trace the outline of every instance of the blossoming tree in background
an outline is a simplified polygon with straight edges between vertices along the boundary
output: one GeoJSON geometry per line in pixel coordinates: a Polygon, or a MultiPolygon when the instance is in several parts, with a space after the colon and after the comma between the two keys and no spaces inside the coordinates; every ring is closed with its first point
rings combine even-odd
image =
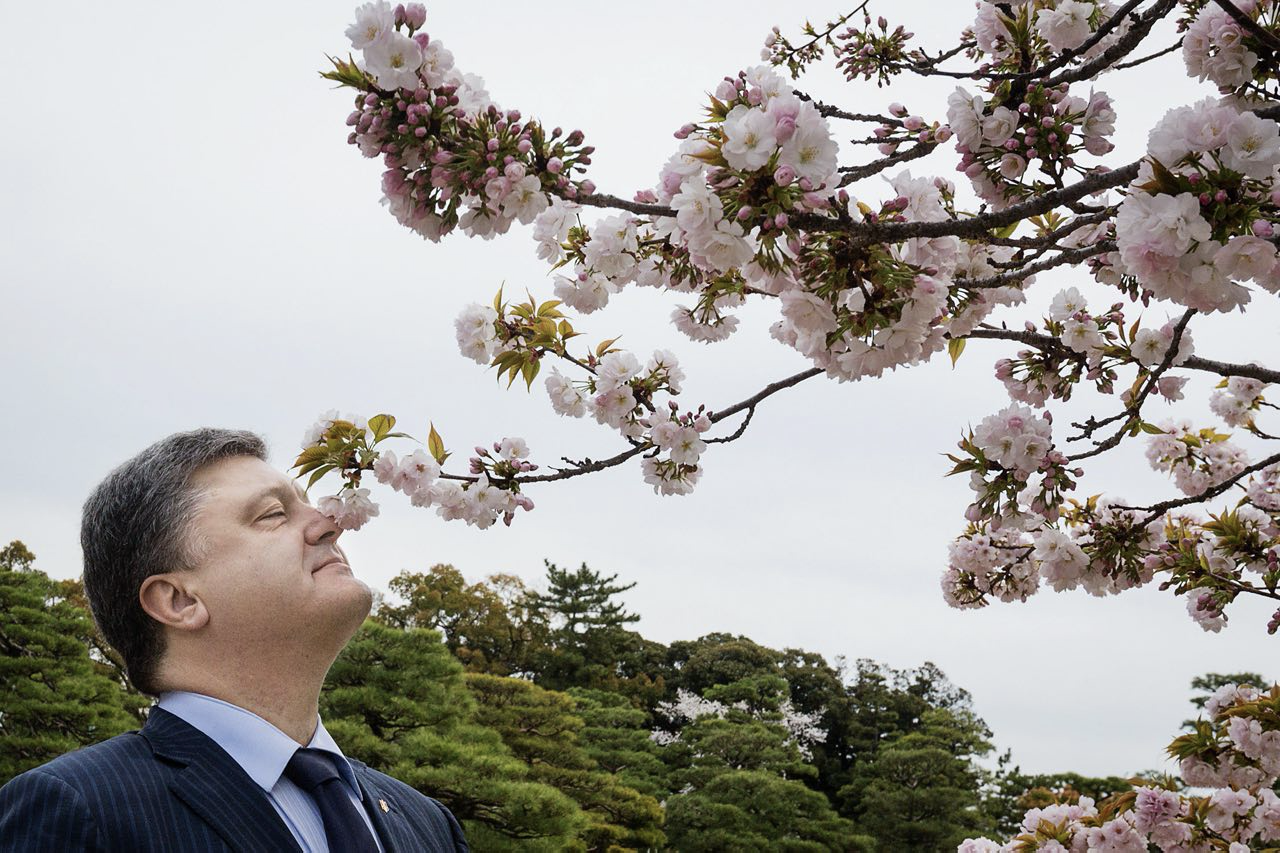
{"type": "Polygon", "coordinates": [[[418,5],[363,4],[346,34],[360,58],[336,59],[325,77],[355,91],[348,142],[383,164],[384,203],[398,222],[435,242],[454,232],[487,240],[517,224],[531,226],[537,255],[556,271],[553,295],[464,306],[455,324],[460,351],[512,383],[541,381],[555,413],[594,420],[620,435],[617,455],[540,470],[517,437],[478,447],[465,466],[455,467],[433,426],[424,449],[396,455],[394,417],[323,416],[305,437],[298,475],[340,474],[343,487],[321,504],[343,527],[355,529],[378,511],[360,477],[368,472],[418,505],[483,528],[532,508],[526,489],[632,463],[660,495],[685,495],[697,485],[712,445],[742,437],[757,407],[785,389],[820,376],[842,382],[874,378],[946,354],[956,360],[970,338],[1006,341],[1010,349],[993,367],[1011,402],[966,433],[950,459],[974,490],[942,581],[943,595],[957,608],[1024,599],[1043,587],[1104,595],[1155,582],[1183,597],[1193,619],[1216,632],[1241,593],[1280,600],[1280,461],[1264,387],[1279,380],[1276,329],[1240,328],[1260,344],[1257,363],[1224,363],[1196,353],[1193,338],[1198,316],[1239,311],[1280,293],[1278,70],[1280,27],[1272,0],[1021,0],[977,4],[975,20],[952,47],[935,52],[912,44],[913,34],[867,12],[867,4],[794,42],[775,28],[766,38],[761,63],[720,81],[702,117],[681,127],[654,186],[626,198],[599,192],[587,175],[593,151],[580,131],[564,132],[492,102],[481,79],[460,69],[418,5]],[[672,323],[694,342],[715,343],[736,332],[735,309],[752,299],[777,306],[772,338],[813,363],[741,400],[694,406],[681,402],[683,372],[674,352],[633,352],[585,335],[578,317],[597,311],[625,287],[652,287],[673,295],[672,323]],[[1214,82],[1222,96],[1174,107],[1151,129],[1146,156],[1128,164],[1108,161],[1116,116],[1109,97],[1094,83],[1179,49],[1190,77],[1214,82]],[[830,55],[845,76],[891,84],[898,75],[943,76],[959,82],[946,103],[919,112],[893,102],[880,113],[850,112],[795,87],[807,66],[830,55]],[[1148,506],[1074,493],[1084,468],[1141,440],[1151,466],[1170,475],[1178,494],[1148,506]],[[1221,424],[1152,415],[1157,397],[1173,403],[1196,371],[1221,378],[1210,403],[1221,424]],[[1095,281],[1056,294],[1046,317],[1022,308],[1037,273],[1070,265],[1095,281]],[[1097,413],[1067,426],[1053,420],[1054,405],[1089,393],[1097,413]],[[951,181],[905,170],[960,171],[980,200],[967,206],[951,181]]]}
{"type": "Polygon", "coordinates": [[[1090,798],[1027,810],[1022,823],[1023,832],[1003,845],[986,839],[969,839],[959,846],[958,853],[1023,853],[1027,851],[1101,851],[1105,853],[1146,853],[1152,845],[1165,853],[1203,851],[1241,852],[1280,849],[1280,797],[1273,788],[1280,774],[1280,684],[1265,693],[1250,685],[1227,684],[1217,690],[1205,705],[1205,718],[1195,721],[1193,732],[1175,738],[1167,752],[1180,762],[1182,781],[1203,791],[1201,795],[1178,790],[1177,780],[1136,780],[1135,788],[1097,803],[1090,798]]]}

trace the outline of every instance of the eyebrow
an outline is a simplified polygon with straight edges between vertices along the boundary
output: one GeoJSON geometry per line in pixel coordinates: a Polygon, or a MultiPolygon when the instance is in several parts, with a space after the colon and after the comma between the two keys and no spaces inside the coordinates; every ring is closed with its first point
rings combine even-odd
{"type": "Polygon", "coordinates": [[[267,497],[276,497],[283,503],[287,505],[290,501],[291,496],[302,503],[310,505],[310,501],[305,492],[295,481],[290,484],[281,483],[264,489],[253,495],[245,505],[244,513],[246,518],[253,514],[267,497]]]}

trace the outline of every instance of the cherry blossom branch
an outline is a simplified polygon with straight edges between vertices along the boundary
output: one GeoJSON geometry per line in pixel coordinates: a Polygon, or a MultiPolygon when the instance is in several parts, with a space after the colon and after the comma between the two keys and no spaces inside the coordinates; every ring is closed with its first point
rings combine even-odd
{"type": "Polygon", "coordinates": [[[1181,48],[1184,40],[1180,38],[1169,46],[1159,51],[1152,53],[1133,61],[1125,63],[1121,63],[1113,66],[1113,70],[1124,70],[1135,67],[1174,52],[1181,48]]]}
{"type": "Polygon", "coordinates": [[[1181,338],[1191,318],[1198,312],[1194,309],[1188,309],[1174,328],[1170,344],[1161,362],[1149,375],[1143,387],[1133,400],[1122,412],[1099,421],[1091,416],[1084,424],[1071,424],[1080,429],[1081,433],[1066,440],[1071,441],[1091,438],[1095,431],[1105,425],[1123,419],[1122,427],[1102,442],[1095,442],[1095,447],[1091,450],[1068,457],[1070,461],[1078,461],[1098,455],[1118,445],[1124,436],[1131,428],[1148,396],[1156,387],[1160,377],[1168,370],[1179,349],[1181,338]]]}
{"type": "Polygon", "coordinates": [[[1094,245],[1063,251],[1052,257],[1014,270],[979,279],[954,279],[954,285],[971,289],[984,289],[995,288],[1022,281],[1029,276],[1041,271],[1066,264],[1078,262],[1094,256],[1114,250],[1116,245],[1108,240],[1094,245]]]}
{"type": "MultiPolygon", "coordinates": [[[[1008,340],[1022,343],[1045,352],[1074,359],[1083,359],[1082,355],[1068,348],[1057,338],[1033,332],[983,327],[961,337],[968,339],[991,339],[1008,340]]],[[[1212,373],[1226,377],[1238,376],[1256,379],[1268,384],[1280,383],[1280,371],[1253,364],[1240,364],[1217,361],[1193,356],[1179,365],[1179,369],[1189,369],[1212,373]]]]}
{"type": "Polygon", "coordinates": [[[1275,52],[1280,52],[1280,39],[1268,29],[1262,27],[1242,11],[1229,0],[1213,0],[1213,2],[1225,12],[1239,25],[1275,52]]]}
{"type": "Polygon", "coordinates": [[[856,167],[841,167],[839,171],[845,173],[838,184],[839,187],[844,187],[854,182],[877,174],[892,166],[924,157],[931,153],[939,143],[935,142],[918,143],[905,151],[895,153],[862,166],[856,167]]]}
{"type": "Polygon", "coordinates": [[[1149,33],[1154,24],[1176,7],[1178,0],[1162,0],[1138,18],[1138,22],[1114,44],[1093,60],[1045,81],[1047,87],[1090,79],[1133,51],[1149,33]]]}
{"type": "Polygon", "coordinates": [[[1280,453],[1277,453],[1243,469],[1233,476],[1200,494],[1165,501],[1146,507],[1119,507],[1123,509],[1150,513],[1138,526],[1146,525],[1171,509],[1203,502],[1223,494],[1245,477],[1276,464],[1280,464],[1280,453]]]}
{"type": "Polygon", "coordinates": [[[999,211],[993,211],[962,219],[935,221],[916,221],[901,223],[880,223],[864,222],[849,226],[847,230],[859,238],[861,243],[897,242],[916,237],[930,237],[953,236],[976,238],[988,236],[991,229],[1003,227],[1049,211],[1087,196],[1128,183],[1136,178],[1142,161],[1140,160],[1110,171],[1096,171],[1072,185],[1040,194],[1028,200],[999,211]]]}

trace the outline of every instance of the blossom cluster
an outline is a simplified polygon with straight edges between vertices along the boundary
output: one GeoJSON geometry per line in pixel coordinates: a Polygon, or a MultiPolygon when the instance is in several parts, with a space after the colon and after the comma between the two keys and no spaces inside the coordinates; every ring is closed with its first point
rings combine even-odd
{"type": "Polygon", "coordinates": [[[787,733],[785,743],[794,744],[806,760],[812,759],[812,746],[826,741],[828,732],[819,725],[823,711],[806,712],[796,709],[789,698],[784,698],[778,704],[776,712],[755,711],[743,700],[727,703],[705,698],[683,688],[678,688],[676,699],[659,702],[654,711],[667,721],[667,727],[657,727],[650,732],[650,739],[662,747],[680,740],[679,728],[705,717],[725,718],[732,709],[785,729],[787,733]]]}
{"type": "Polygon", "coordinates": [[[590,162],[591,146],[582,146],[582,132],[546,131],[538,122],[524,122],[518,111],[503,111],[489,98],[482,79],[456,67],[452,52],[422,29],[427,14],[422,4],[392,7],[384,0],[375,0],[356,9],[356,20],[346,31],[352,47],[361,51],[362,62],[333,60],[335,68],[324,76],[359,90],[347,124],[353,128],[348,141],[368,157],[382,157],[387,168],[382,177],[383,201],[397,221],[435,242],[456,227],[471,235],[487,238],[507,231],[515,220],[528,225],[549,203],[549,193],[570,197],[593,190],[589,181],[576,181],[570,176],[590,162]]]}
{"type": "Polygon", "coordinates": [[[1205,99],[1195,104],[1170,110],[1150,132],[1147,160],[1117,212],[1115,223],[1119,273],[1132,277],[1154,296],[1205,312],[1226,312],[1247,304],[1252,295],[1243,282],[1251,280],[1271,292],[1280,291],[1280,267],[1275,244],[1275,206],[1280,195],[1274,172],[1280,164],[1280,124],[1213,99],[1205,99]]]}
{"type": "MultiPolygon", "coordinates": [[[[1209,80],[1225,93],[1242,90],[1249,84],[1254,83],[1259,71],[1259,53],[1271,53],[1272,47],[1262,44],[1255,34],[1241,25],[1224,9],[1213,3],[1206,3],[1200,10],[1182,37],[1182,55],[1188,73],[1200,80],[1209,80]]],[[[1274,7],[1271,0],[1239,0],[1234,4],[1248,18],[1256,22],[1274,7]]]]}
{"type": "Polygon", "coordinates": [[[1280,799],[1273,787],[1280,771],[1280,685],[1265,693],[1250,685],[1226,684],[1212,695],[1192,732],[1175,738],[1167,750],[1178,761],[1182,783],[1194,789],[1208,789],[1207,794],[1197,794],[1169,780],[1162,783],[1145,782],[1099,803],[1085,796],[1027,810],[1021,822],[1021,832],[1004,844],[981,838],[966,839],[957,849],[958,853],[1028,853],[1032,851],[1106,851],[1110,853],[1145,853],[1153,847],[1165,853],[1219,850],[1235,853],[1272,849],[1280,838],[1280,799]]]}
{"type": "Polygon", "coordinates": [[[1032,84],[1019,101],[1006,104],[997,99],[990,100],[959,87],[948,99],[948,125],[955,137],[961,159],[956,168],[968,177],[979,196],[997,209],[1058,183],[1067,173],[1083,174],[1086,170],[1076,162],[1080,152],[1102,157],[1114,148],[1108,138],[1114,133],[1116,116],[1106,92],[1090,92],[1088,99],[1071,95],[1067,83],[1054,87],[1032,84]],[[1032,165],[1049,180],[1048,184],[1027,174],[1032,165]]]}

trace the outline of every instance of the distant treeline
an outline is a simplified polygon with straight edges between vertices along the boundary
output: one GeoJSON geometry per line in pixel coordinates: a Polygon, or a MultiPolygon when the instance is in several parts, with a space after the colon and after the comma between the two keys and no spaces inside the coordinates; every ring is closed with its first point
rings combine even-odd
{"type": "MultiPolygon", "coordinates": [[[[972,710],[971,696],[931,663],[902,671],[862,658],[852,666],[798,648],[770,649],[742,636],[718,633],[665,645],[640,636],[619,597],[631,587],[583,566],[574,572],[546,564],[546,593],[529,588],[515,575],[497,574],[473,584],[449,564],[397,576],[390,585],[397,604],[384,599],[332,667],[319,711],[343,751],[443,801],[463,823],[474,851],[951,851],[967,835],[1010,836],[1026,807],[1086,795],[1098,798],[1130,786],[1126,779],[1023,775],[1004,754],[989,770],[992,732],[972,710]]],[[[151,702],[130,687],[120,658],[95,632],[79,580],[55,581],[33,567],[34,557],[20,541],[0,553],[0,782],[73,749],[140,727],[151,702]]],[[[1209,675],[1193,686],[1202,690],[1224,676],[1209,675]]]]}

